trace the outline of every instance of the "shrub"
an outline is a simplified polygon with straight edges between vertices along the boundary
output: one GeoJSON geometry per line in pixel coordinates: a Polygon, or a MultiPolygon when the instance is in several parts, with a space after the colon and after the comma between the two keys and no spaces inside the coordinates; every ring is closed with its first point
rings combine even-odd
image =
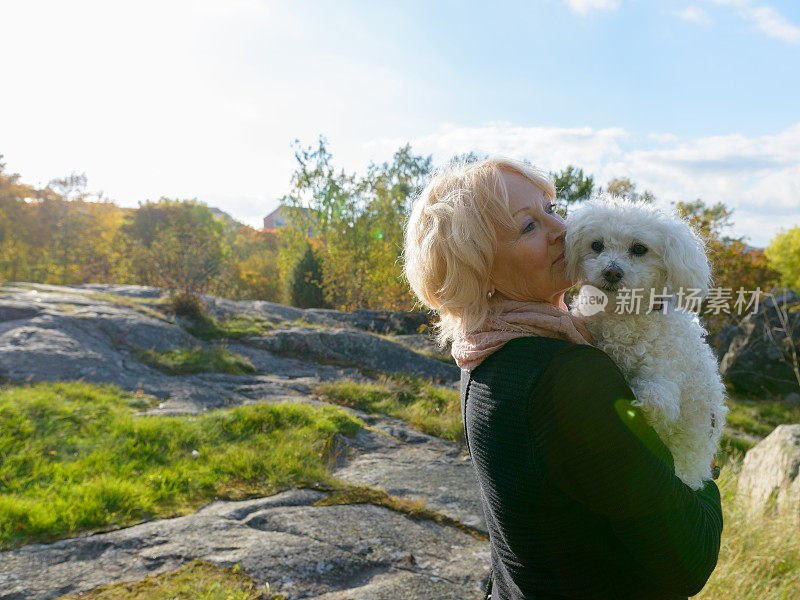
{"type": "Polygon", "coordinates": [[[178,316],[188,317],[197,320],[201,319],[205,312],[205,306],[201,298],[196,294],[181,292],[170,295],[170,305],[175,315],[178,316]]]}

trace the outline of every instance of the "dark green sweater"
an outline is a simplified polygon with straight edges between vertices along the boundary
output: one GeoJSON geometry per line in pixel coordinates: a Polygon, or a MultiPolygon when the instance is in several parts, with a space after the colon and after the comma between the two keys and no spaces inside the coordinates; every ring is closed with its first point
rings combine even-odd
{"type": "Polygon", "coordinates": [[[490,540],[494,584],[492,600],[630,599],[635,600],[671,600],[694,595],[700,591],[716,565],[723,525],[718,487],[712,482],[696,493],[675,477],[671,454],[631,402],[635,397],[615,363],[599,349],[550,338],[530,337],[515,339],[490,356],[470,374],[462,370],[461,395],[468,444],[478,479],[490,540]]]}

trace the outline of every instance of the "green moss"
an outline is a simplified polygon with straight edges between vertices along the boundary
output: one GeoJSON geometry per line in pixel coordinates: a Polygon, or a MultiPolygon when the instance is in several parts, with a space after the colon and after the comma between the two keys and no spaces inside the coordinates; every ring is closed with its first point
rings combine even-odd
{"type": "Polygon", "coordinates": [[[236,374],[256,373],[256,369],[246,357],[232,352],[222,345],[208,350],[197,346],[193,348],[184,348],[159,352],[149,349],[143,349],[135,348],[139,360],[144,363],[165,373],[174,375],[207,372],[216,372],[236,374]]]}
{"type": "Polygon", "coordinates": [[[460,398],[457,391],[436,386],[422,378],[408,375],[382,376],[377,383],[361,383],[350,380],[319,384],[313,391],[323,400],[341,405],[360,409],[366,412],[384,414],[404,420],[421,431],[449,440],[464,444],[464,437],[460,406],[460,398]]]}
{"type": "Polygon", "coordinates": [[[372,504],[385,507],[409,516],[415,519],[428,519],[445,526],[451,526],[467,533],[480,540],[488,540],[487,536],[479,531],[472,528],[461,522],[426,508],[421,501],[417,502],[391,496],[381,490],[365,486],[353,486],[339,484],[330,495],[315,502],[314,506],[325,506],[355,504],[372,504]]]}
{"type": "Polygon", "coordinates": [[[283,600],[285,596],[271,594],[266,586],[260,586],[242,571],[238,565],[231,567],[221,567],[204,561],[196,560],[177,570],[146,578],[142,581],[118,583],[101,587],[84,594],[63,596],[57,600],[245,600],[283,600]]]}
{"type": "Polygon", "coordinates": [[[217,496],[231,499],[270,494],[286,488],[328,481],[334,434],[352,435],[362,423],[339,409],[293,404],[264,404],[244,406],[200,415],[141,417],[134,415],[135,396],[112,386],[101,386],[80,382],[61,382],[0,388],[0,518],[0,547],[73,535],[80,531],[125,526],[151,518],[188,514],[217,496]]]}
{"type": "Polygon", "coordinates": [[[246,314],[233,314],[219,320],[211,316],[203,315],[195,320],[194,324],[186,330],[196,337],[204,340],[217,339],[236,339],[248,336],[263,336],[275,327],[271,322],[261,316],[246,314]]]}

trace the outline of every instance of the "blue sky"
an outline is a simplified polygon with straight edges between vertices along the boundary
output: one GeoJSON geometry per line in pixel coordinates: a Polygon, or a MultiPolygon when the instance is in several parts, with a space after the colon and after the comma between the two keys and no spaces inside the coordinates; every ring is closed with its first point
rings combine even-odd
{"type": "Polygon", "coordinates": [[[256,227],[288,189],[293,165],[292,140],[312,143],[320,133],[327,136],[336,161],[349,170],[362,170],[369,161],[385,161],[404,142],[441,162],[456,152],[474,151],[525,158],[550,171],[577,164],[602,183],[625,175],[655,194],[666,208],[674,200],[722,201],[735,210],[733,232],[763,246],[781,228],[800,224],[800,2],[747,0],[530,0],[526,2],[272,2],[255,0],[111,2],[1,1],[0,54],[5,57],[0,109],[0,151],[9,168],[36,185],[74,171],[87,173],[90,187],[126,206],[157,197],[199,198],[256,227]]]}

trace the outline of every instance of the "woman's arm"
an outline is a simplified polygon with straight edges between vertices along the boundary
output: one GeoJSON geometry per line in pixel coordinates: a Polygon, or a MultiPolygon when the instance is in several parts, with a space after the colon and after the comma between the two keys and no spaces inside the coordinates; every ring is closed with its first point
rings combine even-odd
{"type": "Polygon", "coordinates": [[[533,391],[532,433],[548,475],[560,489],[592,511],[606,516],[618,538],[663,590],[692,596],[701,590],[716,565],[722,529],[722,517],[718,487],[711,481],[700,492],[694,492],[674,475],[670,453],[636,407],[630,403],[635,397],[618,368],[606,354],[592,346],[572,346],[555,354],[533,391]]]}

